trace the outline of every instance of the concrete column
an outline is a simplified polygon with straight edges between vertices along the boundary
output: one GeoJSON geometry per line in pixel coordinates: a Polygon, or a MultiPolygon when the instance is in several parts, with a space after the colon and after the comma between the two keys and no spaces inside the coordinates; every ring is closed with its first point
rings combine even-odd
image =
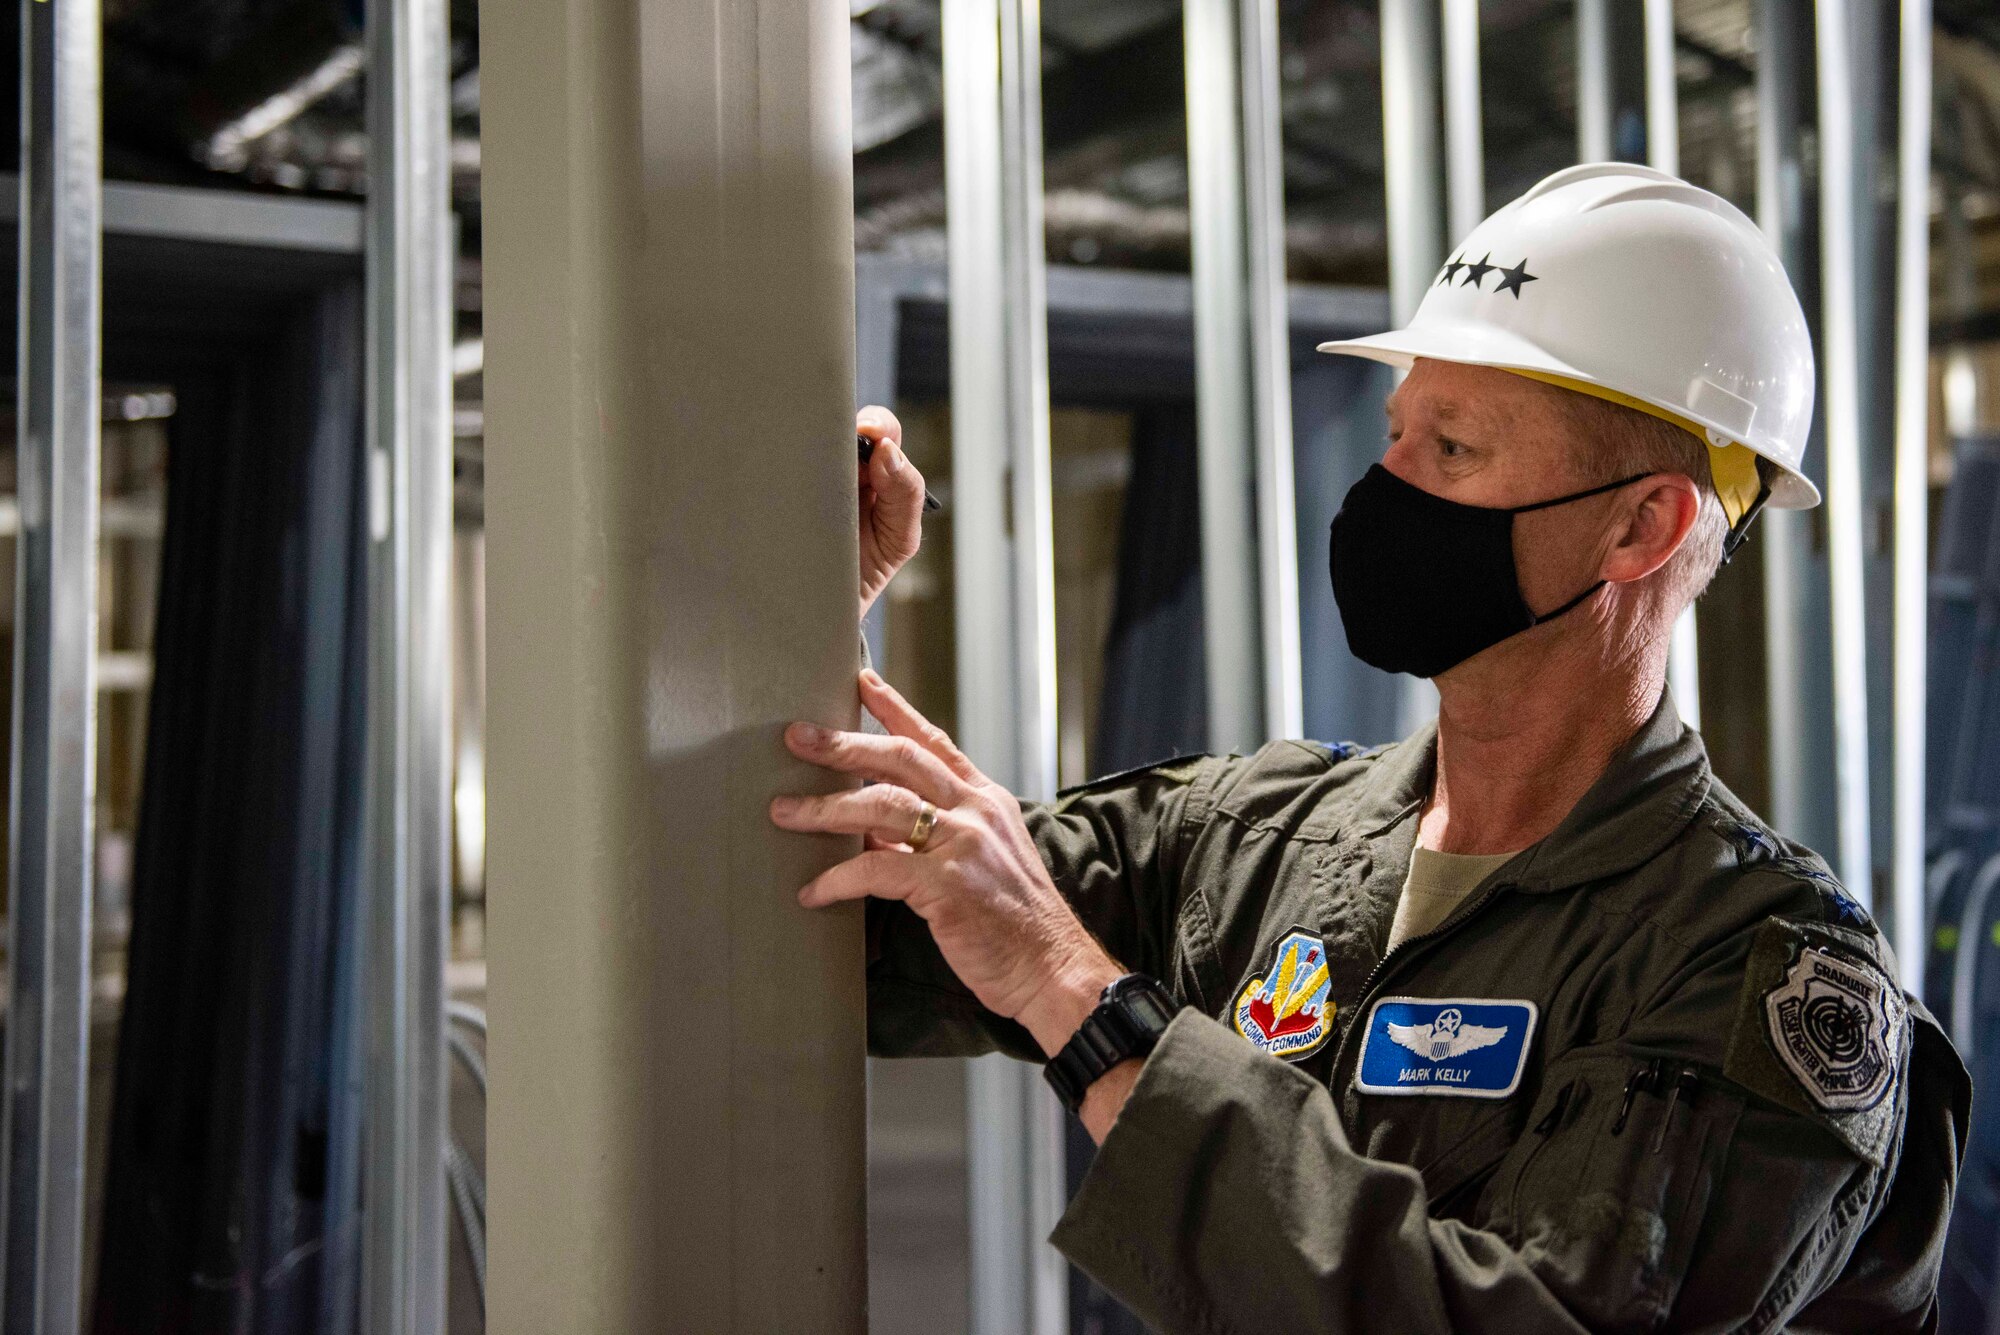
{"type": "Polygon", "coordinates": [[[848,7],[831,0],[489,0],[483,8],[489,693],[490,1319],[496,1332],[861,1332],[865,1327],[862,910],[806,914],[794,891],[857,842],[779,833],[765,816],[770,795],[830,785],[783,751],[780,725],[796,717],[852,727],[857,664],[848,7]]]}

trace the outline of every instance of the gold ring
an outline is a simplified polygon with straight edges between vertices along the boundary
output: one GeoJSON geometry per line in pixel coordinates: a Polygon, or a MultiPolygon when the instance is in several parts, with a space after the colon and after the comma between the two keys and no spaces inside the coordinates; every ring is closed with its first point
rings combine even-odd
{"type": "Polygon", "coordinates": [[[938,813],[938,807],[926,800],[922,805],[911,832],[906,841],[914,852],[922,852],[934,828],[938,813]]]}

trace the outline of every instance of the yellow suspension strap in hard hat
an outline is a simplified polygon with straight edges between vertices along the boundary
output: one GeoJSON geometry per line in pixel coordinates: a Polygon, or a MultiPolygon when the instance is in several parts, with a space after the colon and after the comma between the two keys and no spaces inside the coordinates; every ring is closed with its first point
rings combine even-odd
{"type": "Polygon", "coordinates": [[[1626,407],[1678,426],[1699,438],[1706,446],[1711,469],[1711,479],[1729,526],[1730,538],[1725,547],[1725,560],[1742,540],[1742,534],[1767,497],[1767,487],[1761,475],[1756,454],[1743,445],[1732,442],[1718,445],[1709,439],[1708,429],[1685,417],[1629,395],[1598,385],[1549,373],[1513,368],[1504,368],[1524,377],[1626,407]]]}

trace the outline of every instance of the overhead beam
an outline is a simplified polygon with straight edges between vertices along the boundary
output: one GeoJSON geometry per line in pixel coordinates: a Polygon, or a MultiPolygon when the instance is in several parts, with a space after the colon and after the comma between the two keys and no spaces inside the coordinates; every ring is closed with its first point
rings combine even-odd
{"type": "Polygon", "coordinates": [[[491,0],[482,8],[488,593],[490,1323],[496,1332],[865,1332],[863,941],[861,906],[808,914],[794,892],[859,842],[778,832],[767,815],[772,795],[834,787],[829,774],[790,759],[779,736],[791,719],[850,727],[858,721],[849,6],[842,0],[491,0]]]}
{"type": "MultiPolygon", "coordinates": [[[[1133,126],[1177,122],[1184,106],[1182,81],[1158,75],[1181,60],[1181,24],[1169,21],[1102,50],[1077,57],[1049,70],[1042,92],[1044,156],[1055,156],[1090,139],[1130,132],[1133,126]]],[[[945,130],[943,117],[917,126],[856,156],[857,201],[863,208],[941,184],[945,169],[945,130]]]]}

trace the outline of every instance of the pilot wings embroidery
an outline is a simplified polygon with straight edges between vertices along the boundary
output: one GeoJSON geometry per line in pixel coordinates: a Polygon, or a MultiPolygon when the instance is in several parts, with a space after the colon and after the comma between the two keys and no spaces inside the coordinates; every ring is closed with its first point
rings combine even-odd
{"type": "Polygon", "coordinates": [[[1429,1061],[1440,1061],[1496,1044],[1506,1036],[1508,1028],[1466,1024],[1460,1011],[1454,1007],[1441,1011],[1429,1025],[1386,1024],[1388,1034],[1394,1042],[1429,1061]]]}

